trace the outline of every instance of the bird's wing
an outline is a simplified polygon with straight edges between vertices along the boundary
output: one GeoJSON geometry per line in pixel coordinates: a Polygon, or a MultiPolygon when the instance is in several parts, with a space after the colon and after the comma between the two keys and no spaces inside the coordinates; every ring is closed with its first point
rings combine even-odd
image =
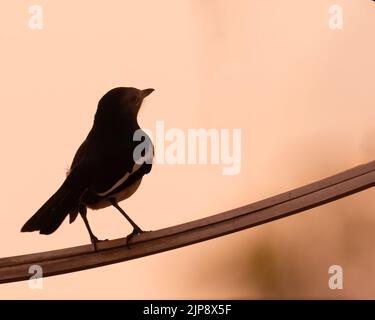
{"type": "Polygon", "coordinates": [[[73,168],[77,166],[85,157],[87,153],[87,140],[85,139],[80,146],[76,152],[71,165],[67,173],[68,176],[70,172],[71,172],[73,168]]]}
{"type": "Polygon", "coordinates": [[[149,173],[151,171],[154,149],[151,140],[146,138],[142,143],[145,151],[138,155],[134,151],[140,144],[140,142],[135,142],[129,143],[123,148],[119,150],[111,152],[111,153],[108,157],[104,157],[102,162],[98,167],[98,169],[95,173],[93,179],[93,188],[98,196],[103,197],[107,197],[116,192],[116,190],[121,189],[141,178],[145,174],[149,173]]]}
{"type": "MultiPolygon", "coordinates": [[[[80,146],[76,152],[71,165],[66,174],[67,178],[71,173],[81,162],[82,162],[86,159],[87,151],[87,139],[85,139],[80,146]]],[[[79,213],[78,209],[78,205],[70,211],[69,216],[69,221],[70,223],[74,222],[79,213]]]]}

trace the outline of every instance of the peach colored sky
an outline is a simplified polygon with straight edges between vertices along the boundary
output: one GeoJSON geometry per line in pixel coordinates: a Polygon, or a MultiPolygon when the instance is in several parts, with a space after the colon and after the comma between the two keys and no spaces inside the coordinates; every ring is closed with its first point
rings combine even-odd
{"type": "MultiPolygon", "coordinates": [[[[219,166],[156,166],[133,197],[121,205],[144,229],[158,229],[210,215],[276,194],[373,159],[375,154],[375,84],[375,45],[373,39],[375,28],[375,4],[369,0],[344,0],[286,1],[238,0],[233,3],[225,0],[95,1],[5,1],[0,6],[0,36],[1,44],[0,67],[0,140],[2,148],[2,168],[0,213],[2,217],[0,257],[67,247],[88,243],[88,235],[81,220],[71,225],[66,222],[55,234],[47,237],[36,234],[21,234],[18,229],[60,185],[77,147],[90,129],[98,99],[108,90],[116,86],[155,87],[155,91],[144,105],[140,115],[140,125],[152,129],[156,120],[164,120],[169,128],[242,128],[242,170],[238,176],[223,176],[219,166]],[[39,3],[44,9],[44,30],[33,31],[28,28],[28,7],[39,3]],[[328,9],[334,3],[344,7],[344,29],[333,31],[328,28],[328,9]]],[[[299,275],[285,281],[290,286],[275,297],[337,297],[326,286],[328,265],[344,261],[347,268],[347,292],[336,294],[346,297],[375,297],[375,257],[368,258],[364,248],[366,226],[374,224],[374,191],[370,190],[327,206],[293,217],[197,245],[121,264],[45,279],[43,290],[30,290],[26,282],[0,285],[0,298],[246,298],[269,297],[268,291],[256,282],[262,277],[251,269],[253,253],[264,245],[278,253],[277,263],[288,261],[287,268],[273,270],[281,280],[288,274],[299,275]],[[338,252],[343,220],[348,221],[354,216],[360,240],[352,244],[359,253],[355,258],[345,260],[347,250],[338,252]],[[316,282],[308,282],[312,275],[300,273],[313,265],[316,282]]],[[[125,220],[111,208],[88,215],[94,230],[102,238],[114,238],[126,235],[131,231],[125,220]]]]}

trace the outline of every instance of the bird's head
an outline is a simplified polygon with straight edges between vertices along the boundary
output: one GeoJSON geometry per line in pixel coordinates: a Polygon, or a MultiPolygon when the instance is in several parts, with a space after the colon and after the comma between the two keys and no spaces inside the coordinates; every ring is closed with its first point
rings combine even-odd
{"type": "Polygon", "coordinates": [[[110,122],[118,120],[130,121],[136,121],[139,110],[145,97],[146,97],[154,91],[152,88],[141,90],[131,87],[119,87],[111,90],[106,93],[99,101],[96,116],[96,120],[110,122]]]}

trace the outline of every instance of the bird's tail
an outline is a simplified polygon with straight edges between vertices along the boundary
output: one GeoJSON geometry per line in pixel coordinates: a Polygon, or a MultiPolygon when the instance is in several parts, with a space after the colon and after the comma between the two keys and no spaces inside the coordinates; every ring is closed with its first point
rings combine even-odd
{"type": "Polygon", "coordinates": [[[25,223],[20,232],[27,232],[38,231],[42,234],[52,234],[61,224],[69,213],[78,207],[79,200],[85,190],[82,185],[80,186],[73,182],[70,175],[65,181],[64,183],[48,201],[25,223]]]}

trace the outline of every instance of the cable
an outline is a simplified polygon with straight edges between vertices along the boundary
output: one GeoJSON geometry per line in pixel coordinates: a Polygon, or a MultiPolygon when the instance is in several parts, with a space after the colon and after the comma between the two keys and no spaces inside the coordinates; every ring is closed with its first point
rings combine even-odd
{"type": "Polygon", "coordinates": [[[241,207],[201,219],[178,225],[138,235],[133,238],[129,248],[126,244],[126,238],[122,238],[98,243],[96,252],[92,244],[58,250],[4,258],[0,258],[0,283],[12,282],[30,279],[29,267],[33,265],[41,266],[44,277],[88,269],[134,259],[186,246],[249,228],[307,210],[370,188],[375,185],[375,161],[370,162],[296,189],[241,207]]]}

